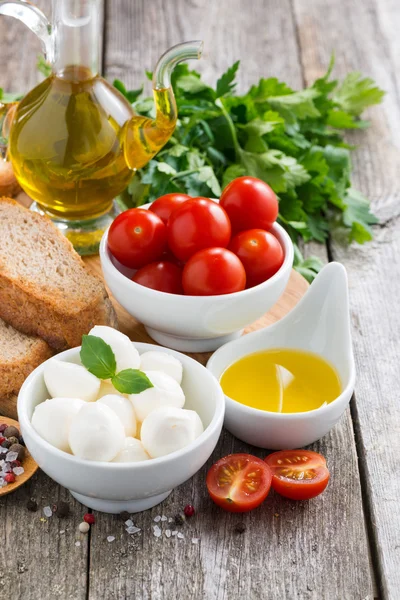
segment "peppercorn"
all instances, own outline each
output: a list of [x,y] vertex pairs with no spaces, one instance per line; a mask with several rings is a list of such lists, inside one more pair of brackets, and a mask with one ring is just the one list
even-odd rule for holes
[[9,472],[4,476],[4,480],[8,483],[14,483],[16,479],[16,477],[14,473]]
[[16,427],[12,426],[7,426],[3,433],[4,437],[8,438],[12,437],[16,437],[19,438],[20,434],[19,430]]
[[190,505],[185,506],[184,511],[185,516],[187,517],[191,517],[195,514],[195,510],[193,506],[189,504]]
[[60,501],[57,508],[56,514],[58,517],[63,518],[68,516],[70,512],[69,504],[68,503],[64,501]]
[[9,425],[5,423],[1,423],[0,426],[0,433],[3,433],[8,426]]
[[178,513],[175,517],[175,524],[178,525],[183,525],[185,521],[185,517],[182,513]]
[[10,448],[12,444],[12,443],[8,441],[10,440],[5,439],[1,444],[1,447],[9,449]]
[[12,436],[7,438],[10,443],[11,441],[11,444],[19,444],[19,438],[15,437],[16,436]]
[[25,448],[18,443],[15,443],[11,445],[9,449],[9,452],[16,452],[17,454],[17,459],[22,462],[25,456]]
[[36,512],[38,510],[38,506],[37,503],[34,498],[32,498],[28,501],[27,505],[27,509],[32,512]]
[[11,468],[19,467],[21,466],[21,462],[19,460],[15,460],[11,462]]
[[124,511],[120,513],[119,516],[122,521],[125,522],[130,519],[130,513],[126,511]]
[[6,438],[0,435],[0,446],[6,439]]
[[84,533],[88,533],[89,529],[90,531],[90,527],[89,523],[85,522],[83,522],[79,524],[78,528],[80,532]]
[[236,525],[234,528],[234,532],[240,534],[244,533],[246,529],[245,523],[241,522],[237,524]]
[[90,513],[86,513],[83,518],[85,522],[91,525],[95,524],[95,517],[94,515]]

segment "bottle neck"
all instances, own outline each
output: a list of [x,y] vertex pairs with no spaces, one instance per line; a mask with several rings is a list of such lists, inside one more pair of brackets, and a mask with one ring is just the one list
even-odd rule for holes
[[100,42],[101,38],[100,25],[100,19],[101,9],[99,0],[53,0],[53,32],[54,54],[53,73],[58,76],[70,79],[88,79],[98,74],[100,70]]

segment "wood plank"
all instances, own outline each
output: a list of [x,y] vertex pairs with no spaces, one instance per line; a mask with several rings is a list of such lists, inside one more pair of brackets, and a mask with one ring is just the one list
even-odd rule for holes
[[[223,513],[209,501],[204,484],[205,473],[213,460],[230,452],[249,451],[264,457],[264,452],[246,445],[224,432],[211,460],[194,478],[178,488],[161,506],[133,517],[142,532],[129,537],[116,517],[98,514],[96,528],[91,545],[89,598],[129,598],[162,600],[167,598],[220,600],[229,598],[268,599],[296,598],[311,599],[365,599],[371,597],[371,582],[356,455],[351,419],[348,412],[340,424],[313,448],[324,453],[332,470],[332,481],[326,494],[311,502],[296,505],[272,494],[265,504],[255,512],[242,516]],[[107,10],[105,71],[110,80],[117,76],[129,85],[137,87],[143,80],[143,68],[152,69],[159,55],[170,45],[186,39],[201,37],[205,39],[205,58],[196,65],[210,82],[215,80],[226,67],[241,57],[240,87],[244,88],[262,76],[277,75],[295,87],[302,87],[302,76],[290,1],[253,0],[251,7],[244,0],[202,1],[166,3],[158,0],[129,3],[118,0]],[[171,517],[190,501],[197,509],[197,516],[183,527],[185,540],[153,536],[154,516],[161,514]],[[242,535],[232,532],[239,520],[245,522],[247,529]],[[106,535],[115,535],[111,553],[107,551]],[[199,538],[199,544],[192,544],[192,537]],[[319,248],[325,258],[325,249]]]
[[351,69],[361,70],[376,80],[387,92],[383,106],[368,111],[371,124],[370,131],[354,134],[348,138],[359,147],[354,154],[354,182],[371,200],[380,223],[375,229],[374,242],[363,246],[353,245],[346,250],[337,235],[332,242],[332,256],[345,264],[349,275],[355,353],[358,375],[353,413],[358,443],[357,448],[364,478],[365,499],[371,533],[374,543],[373,558],[377,568],[380,597],[398,599],[400,587],[400,516],[398,508],[398,499],[400,495],[400,480],[397,460],[400,453],[400,425],[398,416],[399,344],[400,318],[398,303],[400,288],[399,272],[400,239],[399,235],[400,213],[398,172],[400,167],[400,106],[398,93],[400,81],[400,59],[398,31],[400,24],[400,4],[393,0],[368,0],[362,1],[342,0],[341,9],[322,0],[294,0],[306,78],[308,82],[323,71],[328,62],[331,51],[335,49],[337,66],[335,74],[342,76]]
[[[48,478],[43,472],[39,471],[26,484],[16,491],[0,499],[0,519],[2,535],[2,542],[0,546],[0,597],[12,599],[37,600],[54,600],[55,598],[81,600],[86,599],[88,547],[89,538],[77,532],[77,527],[85,511],[83,507],[71,497],[67,491]],[[40,52],[40,43],[26,28],[22,23],[10,18],[0,17],[0,86],[7,91],[17,91],[26,92],[36,84],[41,77],[36,70],[37,56]],[[70,517],[63,519],[54,516],[43,521],[43,506],[58,504],[60,500],[68,500],[71,512]],[[35,498],[39,506],[39,512],[32,513],[27,510],[26,505],[30,497]],[[35,3],[49,15],[51,0],[39,0]],[[80,541],[80,546],[75,545],[75,541]]]

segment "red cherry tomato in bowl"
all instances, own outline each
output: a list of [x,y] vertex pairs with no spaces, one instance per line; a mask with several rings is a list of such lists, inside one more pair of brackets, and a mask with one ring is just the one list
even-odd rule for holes
[[285,497],[295,500],[307,500],[316,497],[324,491],[328,484],[330,476],[324,457],[318,453],[312,451],[302,450],[287,450],[273,453],[266,457],[265,461],[272,471],[272,487],[276,492]]
[[267,496],[270,490],[272,475],[270,469],[263,460],[248,454],[231,454],[217,461],[208,472],[206,480],[208,491],[212,499],[217,505],[230,512],[247,512],[259,506]]
[[130,268],[137,269],[151,262],[158,260],[167,248],[167,233],[166,226],[156,214],[145,209],[135,208],[121,213],[114,221],[110,227],[108,235],[108,246],[113,256],[123,265]]
[[252,287],[265,281],[274,275],[279,270],[283,263],[284,259],[284,253],[281,245],[277,238],[271,233],[260,229],[250,229],[252,230],[243,231],[234,236],[229,246],[229,250],[236,254],[243,264],[246,272],[247,287]]
[[183,294],[182,281],[182,269],[175,264],[164,261],[159,261],[148,264],[138,270],[132,278],[132,281],[149,288],[167,293],[176,294]]
[[176,257],[185,262],[193,255],[197,252],[203,249],[213,247],[226,247],[230,241],[231,233],[231,226],[228,216],[223,208],[211,200],[199,197],[186,201],[174,211],[169,218],[167,227],[168,233],[168,245]]
[[198,252],[191,257],[184,267],[182,281],[185,294],[193,296],[202,296],[228,294],[241,291],[245,288],[246,280],[245,270],[241,262],[235,254],[223,248],[209,248]]
[[170,193],[160,197],[151,204],[148,210],[149,210],[157,214],[164,223],[167,224],[169,218],[173,211],[177,208],[183,203],[191,198],[189,195],[177,193]]
[[232,230],[235,233],[249,229],[257,228],[266,230],[270,230],[278,215],[278,201],[275,194],[268,184],[256,178],[247,176],[243,176],[236,179],[226,186],[222,193],[220,200],[220,204],[226,211],[231,222]]

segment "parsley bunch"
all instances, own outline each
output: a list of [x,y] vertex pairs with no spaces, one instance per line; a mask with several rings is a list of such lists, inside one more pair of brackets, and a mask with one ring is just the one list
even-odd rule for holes
[[[196,196],[219,196],[222,188],[236,177],[250,175],[263,180],[271,186],[279,198],[279,222],[286,228],[295,244],[297,268],[310,280],[320,268],[319,260],[312,258],[304,262],[296,244],[299,240],[325,242],[332,228],[341,225],[348,230],[348,241],[365,242],[372,238],[371,224],[377,222],[370,210],[368,200],[351,186],[351,146],[344,141],[342,130],[366,128],[369,124],[360,118],[364,109],[381,101],[384,94],[372,81],[358,73],[350,73],[341,83],[331,78],[333,63],[332,59],[327,73],[304,90],[295,91],[275,78],[262,79],[242,96],[235,93],[235,79],[239,64],[239,60],[221,76],[214,89],[203,82],[199,73],[190,70],[185,63],[175,69],[172,81],[178,107],[179,119],[173,136],[165,147],[135,176],[121,200],[127,208],[152,201],[166,193],[181,192]],[[136,112],[154,117],[154,106],[152,98],[142,98],[142,89],[129,91],[118,80],[113,83],[132,103]]]

